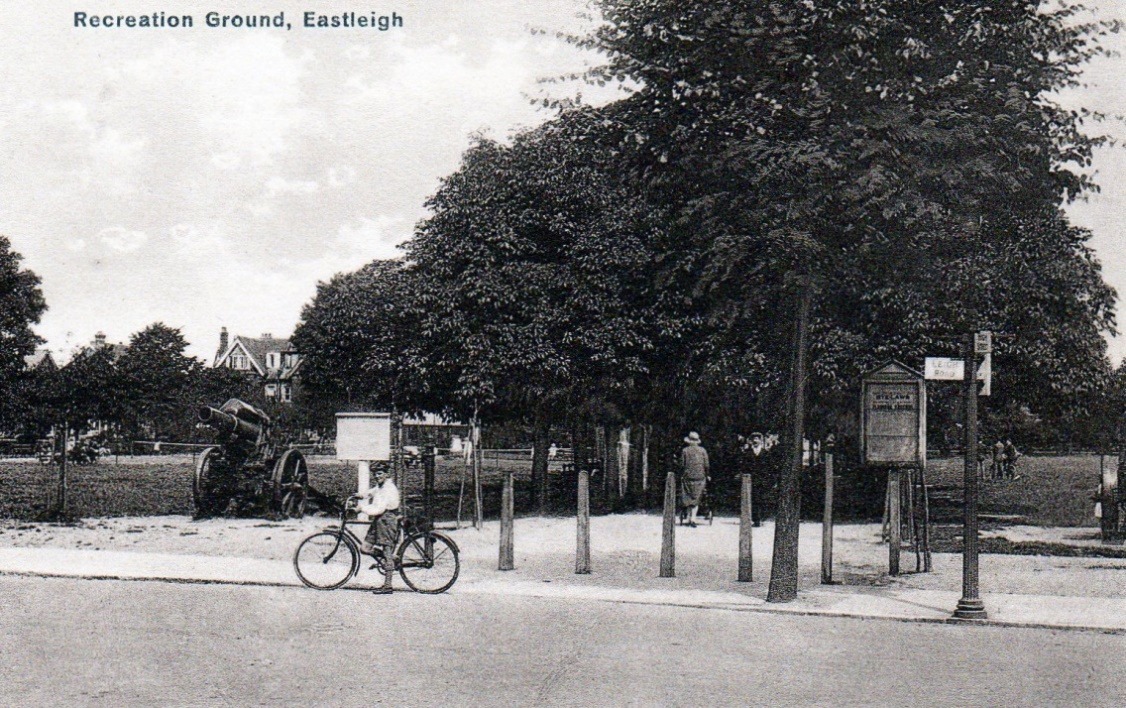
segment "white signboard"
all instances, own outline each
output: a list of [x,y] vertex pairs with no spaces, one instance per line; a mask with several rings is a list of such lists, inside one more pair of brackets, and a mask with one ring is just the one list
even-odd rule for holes
[[947,358],[943,357],[926,357],[924,371],[924,376],[926,380],[962,380],[964,377],[964,361],[960,359]]
[[[964,360],[941,357],[927,357],[925,361],[924,374],[926,380],[962,381],[964,377]],[[991,380],[991,354],[986,354],[978,368],[976,379],[985,382],[978,395],[990,396]]]
[[992,352],[992,331],[981,331],[974,334],[974,348],[975,354],[988,354]]
[[336,448],[338,459],[352,461],[386,461],[390,459],[391,447],[391,413],[336,413],[337,429]]

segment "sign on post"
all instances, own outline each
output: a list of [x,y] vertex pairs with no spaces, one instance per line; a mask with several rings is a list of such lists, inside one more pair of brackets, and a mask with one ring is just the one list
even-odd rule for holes
[[[964,377],[964,360],[942,357],[927,357],[925,361],[924,374],[926,380],[955,381],[962,381]],[[976,379],[983,381],[983,385],[979,391],[979,395],[986,396],[990,395],[991,385],[991,353],[985,353],[976,373]]]
[[391,456],[391,413],[336,413],[337,429],[336,447],[338,460],[347,461],[389,461]]
[[980,331],[975,333],[974,338],[974,353],[983,355],[992,353],[992,331]]
[[924,375],[896,361],[890,361],[862,378],[861,444],[863,464],[878,466],[921,466],[925,465],[926,393]]
[[366,492],[370,486],[370,461],[388,461],[391,457],[391,413],[336,413],[337,433],[336,443],[337,459],[357,462],[357,493]]

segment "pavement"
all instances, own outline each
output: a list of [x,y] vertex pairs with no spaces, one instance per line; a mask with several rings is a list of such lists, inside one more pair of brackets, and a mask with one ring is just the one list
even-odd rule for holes
[[[450,592],[588,600],[599,602],[673,606],[798,615],[865,618],[911,622],[979,624],[1097,631],[1126,634],[1126,598],[997,593],[982,593],[988,620],[957,620],[952,617],[960,592],[892,586],[826,585],[802,588],[797,599],[787,603],[767,603],[760,592],[694,588],[676,580],[654,579],[643,588],[618,582],[612,573],[602,579],[597,572],[583,577],[578,584],[561,575],[552,577],[495,571],[479,558],[470,563],[463,558],[463,573]],[[0,574],[51,577],[295,587],[302,587],[290,561],[213,555],[36,547],[0,547]],[[346,588],[363,590],[380,579],[375,573],[363,573]]]

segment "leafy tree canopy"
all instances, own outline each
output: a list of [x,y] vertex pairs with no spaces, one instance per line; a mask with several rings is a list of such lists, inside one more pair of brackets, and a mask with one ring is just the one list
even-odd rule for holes
[[47,306],[39,287],[40,278],[30,270],[21,268],[22,255],[12,250],[8,237],[0,236],[0,428],[7,427],[17,422],[16,417],[24,408],[19,392],[23,390],[22,379],[26,376],[24,357],[34,353],[36,346],[44,341],[31,330],[32,325],[38,323]]

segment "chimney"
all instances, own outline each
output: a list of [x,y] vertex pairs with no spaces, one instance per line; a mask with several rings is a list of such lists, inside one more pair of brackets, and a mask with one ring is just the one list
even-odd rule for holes
[[94,339],[94,343],[95,347],[101,348],[106,346],[106,336],[104,332],[99,331],[95,335]]
[[219,339],[219,353],[225,353],[228,347],[229,342],[228,339],[228,331],[225,326],[221,327]]
[[262,339],[266,339],[268,340],[273,338],[271,333],[263,333],[261,336]]

